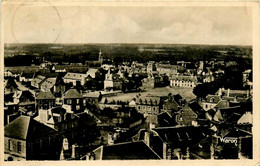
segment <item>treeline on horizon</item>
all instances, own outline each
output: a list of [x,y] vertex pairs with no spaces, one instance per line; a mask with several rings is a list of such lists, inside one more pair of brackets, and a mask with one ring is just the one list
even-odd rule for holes
[[[91,45],[81,45],[63,46],[58,49],[51,49],[51,45],[47,47],[45,47],[38,45],[27,45],[23,47],[19,46],[11,46],[7,49],[12,49],[15,51],[26,51],[26,55],[5,56],[4,60],[5,66],[31,66],[31,64],[39,65],[44,60],[61,64],[63,62],[80,63],[84,64],[88,61],[98,61],[99,52],[101,49],[103,58],[112,60],[115,65],[121,64],[124,62],[128,62],[137,61],[141,63],[145,63],[149,61],[168,61],[172,64],[176,64],[177,61],[184,61],[197,62],[201,60],[208,61],[215,59],[217,60],[232,61],[243,61],[247,67],[252,66],[252,49],[247,47],[207,46],[193,45],[183,46],[177,45],[171,47],[167,45],[166,46],[162,45],[157,46],[153,45],[149,46],[149,45],[142,46],[134,45]],[[221,54],[220,50],[226,51],[225,55]],[[159,49],[159,51],[150,51],[154,49]],[[33,55],[38,52],[37,56]],[[139,51],[141,47],[143,50]]]

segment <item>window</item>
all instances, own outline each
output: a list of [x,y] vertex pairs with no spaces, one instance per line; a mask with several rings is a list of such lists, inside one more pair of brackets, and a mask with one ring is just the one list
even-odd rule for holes
[[8,143],[8,149],[11,151],[13,151],[13,144],[12,140],[9,140]]
[[71,98],[70,100],[69,98],[67,101],[67,104],[71,104],[72,102]]
[[76,110],[80,110],[80,106],[78,104],[76,107]]
[[80,100],[81,99],[77,99],[76,101],[78,105],[80,101]]
[[21,151],[21,142],[18,141],[17,144],[17,150],[19,154]]

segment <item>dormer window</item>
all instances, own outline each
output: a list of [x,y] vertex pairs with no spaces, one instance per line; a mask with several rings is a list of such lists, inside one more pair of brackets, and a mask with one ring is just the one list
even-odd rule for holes
[[210,102],[214,102],[215,99],[212,97],[210,100]]

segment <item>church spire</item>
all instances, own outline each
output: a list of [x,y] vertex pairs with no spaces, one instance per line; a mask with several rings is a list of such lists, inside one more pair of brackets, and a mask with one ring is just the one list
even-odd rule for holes
[[99,63],[102,64],[103,62],[102,52],[100,48],[99,55]]

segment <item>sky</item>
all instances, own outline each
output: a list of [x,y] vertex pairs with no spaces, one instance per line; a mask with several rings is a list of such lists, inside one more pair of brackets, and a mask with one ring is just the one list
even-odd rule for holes
[[160,43],[183,44],[200,44],[243,45],[252,45],[252,13],[251,8],[239,7],[146,7],[121,7],[101,6],[97,7],[89,6],[76,6],[72,7],[66,6],[53,6],[47,5],[39,7],[39,6],[24,4],[26,5],[6,5],[4,9],[4,38],[6,43]]

